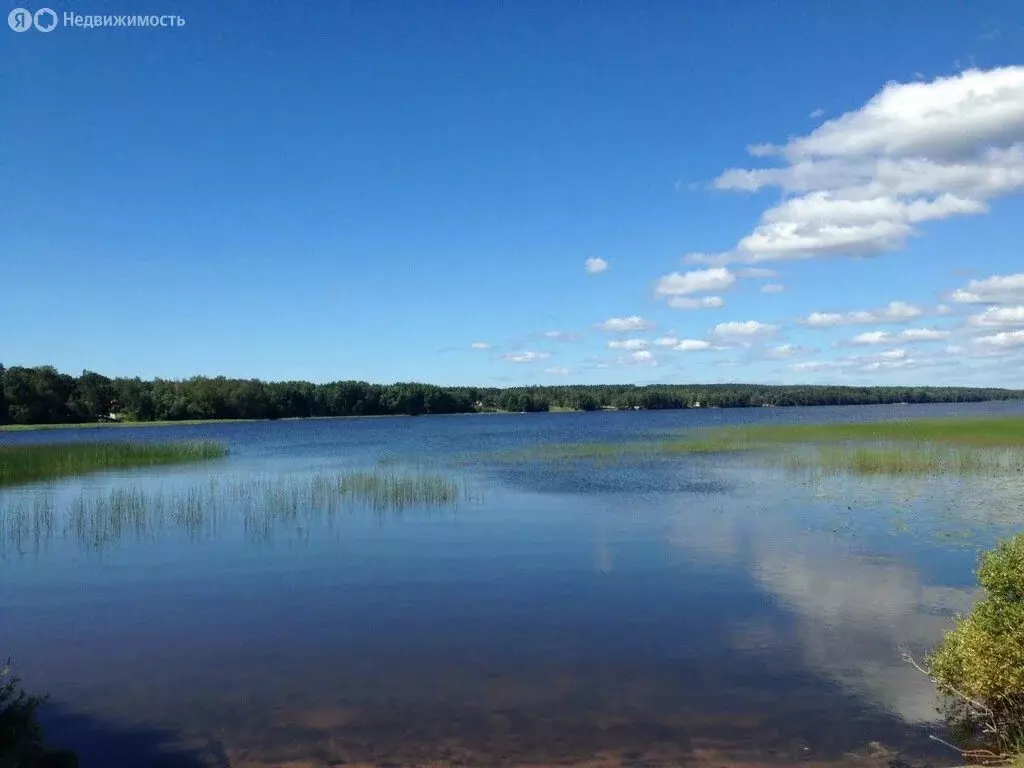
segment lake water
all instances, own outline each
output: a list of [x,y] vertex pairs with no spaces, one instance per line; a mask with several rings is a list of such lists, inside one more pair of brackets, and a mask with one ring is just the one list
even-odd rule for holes
[[[549,460],[533,449],[548,443],[631,441],[685,427],[758,422],[817,422],[1024,412],[1024,403],[319,420],[0,434],[0,442],[213,439],[229,445],[228,458],[194,465],[108,473],[8,490],[0,495],[0,510],[49,505],[58,512],[56,526],[0,540],[0,656],[11,654],[28,688],[50,694],[45,720],[51,742],[78,750],[85,766],[197,766],[474,765],[888,765],[895,753],[912,764],[953,765],[956,756],[927,739],[939,729],[930,683],[900,658],[901,647],[919,654],[940,637],[952,613],[969,608],[977,553],[1024,521],[1024,489],[1018,480],[809,478],[760,467],[738,457],[676,456],[669,459]],[[355,468],[445,475],[460,484],[456,504],[381,511],[357,505],[315,515],[304,509],[255,527],[229,494],[214,519],[119,530],[64,530],[58,518],[77,502],[120,488],[184,499],[192,488],[209,495],[253,477],[286,479]]]

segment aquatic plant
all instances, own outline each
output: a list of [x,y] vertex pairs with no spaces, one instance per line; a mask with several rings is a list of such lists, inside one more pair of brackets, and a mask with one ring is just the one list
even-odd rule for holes
[[5,768],[23,765],[21,762],[28,753],[38,748],[42,740],[42,732],[37,719],[37,710],[44,700],[28,694],[21,688],[19,679],[13,675],[9,659],[6,663],[0,663],[0,767]]
[[977,578],[985,594],[967,615],[957,617],[954,625],[926,661],[927,671],[946,700],[946,716],[954,732],[966,747],[965,755],[972,758],[995,758],[1024,753],[1024,533],[1004,541],[982,556]]
[[646,442],[555,444],[507,455],[507,460],[596,460],[607,461],[664,458],[679,455],[751,454],[752,461],[793,470],[805,470],[818,473],[847,473],[864,475],[1008,473],[1024,472],[1024,417],[999,418],[908,420],[904,421],[810,425],[791,424],[691,429],[669,439],[650,440]]
[[280,525],[309,529],[312,524],[345,510],[367,510],[375,514],[400,514],[407,510],[450,507],[471,496],[459,483],[447,476],[420,472],[388,471],[384,472],[352,471],[294,475],[214,476],[183,488],[146,490],[132,486],[83,490],[61,510],[57,510],[51,497],[44,494],[10,494],[0,497],[0,556],[8,552],[41,551],[57,534],[76,541],[84,550],[101,549],[116,541],[149,537],[172,529],[194,538],[200,538],[232,520],[240,520],[247,534],[265,539]]
[[188,441],[168,443],[100,442],[0,445],[0,487],[99,471],[166,464],[191,462],[223,457],[228,453],[226,447],[219,443],[208,441]]

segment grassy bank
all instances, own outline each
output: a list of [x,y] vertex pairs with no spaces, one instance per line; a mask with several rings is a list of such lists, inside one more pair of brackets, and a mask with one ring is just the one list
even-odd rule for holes
[[0,487],[98,471],[196,461],[223,457],[228,450],[219,443],[204,441],[169,443],[72,443],[29,445],[0,445]]

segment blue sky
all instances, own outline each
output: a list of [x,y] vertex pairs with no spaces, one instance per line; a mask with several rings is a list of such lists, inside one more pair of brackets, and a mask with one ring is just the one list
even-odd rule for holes
[[144,377],[207,374],[273,379],[419,381],[484,385],[712,381],[1023,385],[1024,355],[1024,6],[1015,2],[684,3],[456,2],[84,2],[50,6],[59,14],[178,14],[184,27],[2,30],[0,94],[0,362]]

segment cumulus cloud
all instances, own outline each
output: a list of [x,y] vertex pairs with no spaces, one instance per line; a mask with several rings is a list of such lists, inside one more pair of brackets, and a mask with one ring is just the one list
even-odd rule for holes
[[473,349],[478,350],[485,350],[490,348],[492,346],[488,343],[484,342],[474,342],[469,346]]
[[724,290],[735,284],[736,276],[725,267],[715,267],[701,270],[694,270],[683,273],[674,272],[659,279],[654,293],[658,296],[679,296],[702,292]]
[[785,286],[781,284],[775,283],[769,283],[764,285],[760,288],[761,293],[770,294],[775,294],[783,292],[785,290]]
[[545,369],[545,373],[550,375],[563,376],[569,375],[570,372],[569,369],[562,367],[553,367],[551,368]]
[[718,296],[711,296],[696,298],[681,296],[673,296],[668,299],[668,306],[675,309],[688,309],[721,308],[724,304],[724,300]]
[[972,325],[983,327],[1019,327],[1024,326],[1024,305],[1019,306],[991,307],[979,314],[971,316],[967,321]]
[[941,341],[949,338],[950,332],[945,330],[922,328],[914,328],[901,331],[898,335],[899,340],[906,342],[924,342]]
[[1024,346],[1024,330],[1019,330],[1015,331],[1005,331],[992,335],[980,337],[976,340],[976,343],[993,347],[1007,348]]
[[800,346],[792,344],[784,344],[772,348],[769,352],[770,355],[774,357],[789,357],[806,352],[807,350]]
[[850,343],[856,345],[872,345],[888,343],[895,341],[900,341],[909,343],[939,341],[947,339],[950,335],[949,331],[924,328],[905,329],[896,334],[885,331],[875,331],[862,333],[850,339]]
[[518,353],[506,353],[501,355],[501,358],[509,362],[518,363],[530,363],[549,358],[549,353],[543,352],[537,352],[527,351]]
[[593,257],[585,260],[584,265],[585,269],[588,274],[596,274],[604,271],[609,267],[609,263],[605,259],[597,257]]
[[998,304],[1024,303],[1024,272],[1012,275],[994,276],[980,280],[970,280],[965,288],[955,290],[949,297],[952,301],[959,303],[975,303]]
[[684,339],[678,341],[672,348],[677,351],[687,352],[690,351],[703,351],[711,349],[713,345],[709,341],[694,339]]
[[543,333],[544,338],[555,341],[568,342],[573,342],[578,341],[580,337],[576,334],[568,332],[556,330],[548,331]]
[[862,345],[869,345],[885,343],[891,341],[891,334],[884,331],[875,331],[873,332],[866,332],[856,336],[851,339],[851,344]]
[[844,313],[832,313],[814,312],[804,319],[803,324],[813,327],[834,327],[846,325],[866,324],[897,323],[907,322],[923,315],[923,311],[918,307],[902,302],[895,301],[889,303],[884,309],[869,311],[856,311]]
[[601,330],[618,333],[627,332],[638,332],[647,330],[651,328],[651,324],[638,315],[625,317],[608,319],[597,327]]
[[1024,65],[987,70],[971,70],[927,82],[889,83],[863,106],[827,121],[806,136],[794,137],[784,145],[759,144],[748,148],[753,157],[777,156],[783,163],[777,167],[727,170],[711,183],[715,189],[754,191],[776,186],[786,195],[782,202],[764,211],[757,226],[728,252],[716,255],[692,254],[690,262],[722,265],[733,262],[752,263],[833,255],[870,255],[901,247],[923,222],[986,212],[988,200],[1024,188]]
[[648,348],[649,344],[646,340],[640,339],[627,339],[625,340],[613,340],[608,342],[608,348],[613,349],[632,351],[644,350]]
[[753,320],[748,321],[737,321],[722,323],[715,326],[711,332],[715,337],[746,339],[761,338],[769,336],[777,330],[777,326]]

